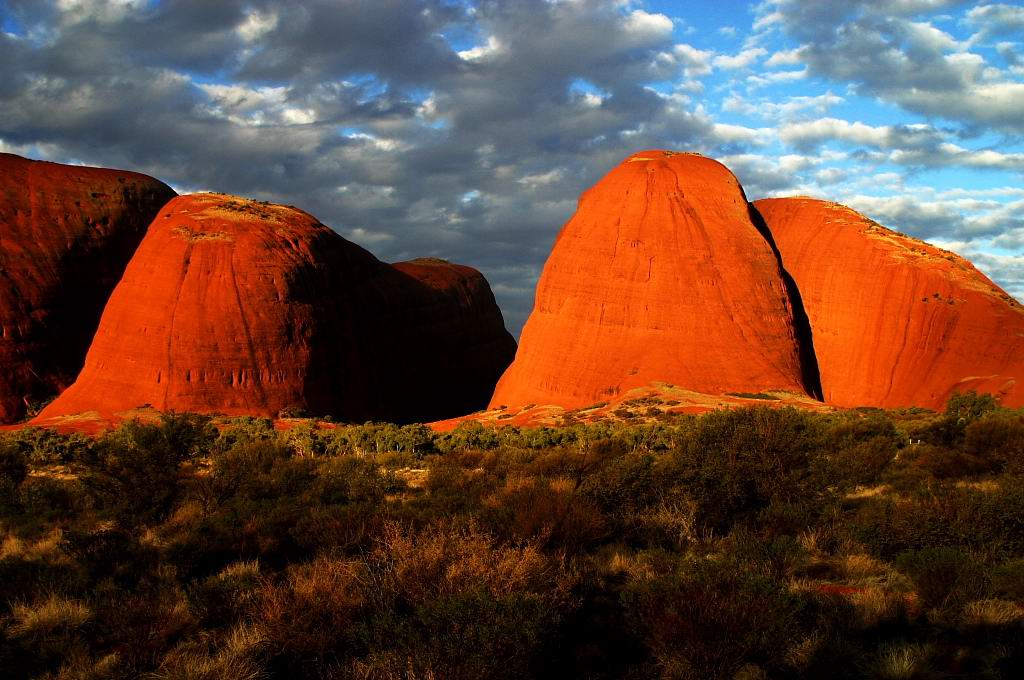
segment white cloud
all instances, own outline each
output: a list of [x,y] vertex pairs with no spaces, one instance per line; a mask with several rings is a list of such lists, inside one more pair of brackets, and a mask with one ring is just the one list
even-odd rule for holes
[[278,23],[278,16],[271,12],[265,12],[257,10],[252,10],[247,14],[244,22],[238,26],[236,30],[240,37],[246,42],[252,43],[258,40],[276,28]]
[[534,189],[561,181],[565,175],[565,168],[556,168],[547,172],[524,176],[516,181],[532,189]]
[[808,76],[808,69],[805,68],[797,71],[789,71],[767,72],[761,74],[748,76],[747,80],[751,85],[759,87],[780,83],[793,82],[804,79]]
[[711,61],[714,56],[714,52],[697,49],[690,45],[681,43],[673,46],[673,58],[684,68],[684,76],[689,78],[702,76],[711,73]]
[[803,146],[823,143],[828,141],[837,140],[859,144],[868,144],[874,146],[886,146],[891,128],[887,126],[875,127],[858,122],[854,122],[833,118],[823,118],[815,121],[787,124],[780,129],[779,136],[783,142],[796,146]]
[[723,142],[728,143],[742,142],[749,144],[762,145],[770,143],[775,138],[775,132],[770,128],[752,128],[744,126],[731,124],[715,123],[713,126],[713,132],[716,139]]
[[787,50],[774,52],[764,64],[769,67],[793,65],[801,63],[800,49],[793,49]]
[[669,36],[673,31],[674,25],[671,19],[663,14],[650,13],[638,8],[627,15],[624,26],[626,32],[646,41],[653,39],[659,39]]
[[478,46],[457,52],[458,56],[465,61],[473,61],[483,59],[491,56],[497,53],[501,50],[501,45],[497,38],[493,35],[488,37],[487,44]]
[[734,70],[748,68],[761,57],[768,53],[766,49],[759,47],[755,47],[743,50],[737,54],[733,55],[722,55],[716,56],[713,60],[713,65],[718,68],[726,70]]
[[121,21],[128,16],[145,8],[148,0],[57,0],[57,8],[61,13],[61,21],[66,25],[82,22],[88,20],[110,23]]

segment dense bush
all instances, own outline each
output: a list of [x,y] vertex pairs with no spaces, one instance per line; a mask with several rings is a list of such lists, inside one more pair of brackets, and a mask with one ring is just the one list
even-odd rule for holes
[[1022,677],[1024,668],[1024,413],[1002,409],[987,396],[956,395],[945,412],[860,410],[823,415],[769,406],[691,416],[649,415],[651,403],[624,404],[621,419],[583,424],[571,413],[565,427],[491,429],[474,422],[440,434],[420,425],[293,422],[280,432],[270,420],[170,414],[155,422],[132,422],[94,438],[29,428],[0,437],[0,669],[10,678],[695,678]]

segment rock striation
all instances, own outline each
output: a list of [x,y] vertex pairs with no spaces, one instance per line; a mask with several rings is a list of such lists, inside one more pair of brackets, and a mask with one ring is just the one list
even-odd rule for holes
[[834,405],[893,407],[918,406],[941,409],[954,391],[974,390],[996,394],[1007,407],[1024,406],[1024,307],[961,257],[883,227],[846,206],[808,198],[763,199],[754,203],[774,236],[785,267],[797,283],[813,332],[813,345],[819,363],[825,400]]
[[157,211],[175,195],[171,188],[153,178],[127,171],[73,166],[30,160],[11,154],[0,154],[0,423],[20,420],[31,405],[51,397],[72,382],[79,371],[108,297]]
[[63,415],[94,411],[107,418],[148,404],[154,409],[270,416],[307,413],[358,421],[374,419],[400,422],[448,417],[484,406],[494,384],[516,351],[487,283],[477,271],[439,261],[416,261],[393,266],[382,262],[299,209],[216,194],[195,194],[174,199],[157,215],[109,301],[78,381],[40,414],[40,422]]
[[632,155],[582,195],[576,212],[560,232],[539,281],[535,305],[522,334],[518,354],[496,388],[490,407],[552,404],[572,408],[615,399],[629,390],[661,381],[706,394],[779,390],[803,395],[818,390],[813,356],[802,348],[804,329],[769,236],[753,222],[745,195],[735,176],[724,165],[699,155],[653,150]]

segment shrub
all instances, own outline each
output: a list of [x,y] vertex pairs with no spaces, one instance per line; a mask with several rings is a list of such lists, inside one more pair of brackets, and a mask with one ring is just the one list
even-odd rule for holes
[[948,401],[945,413],[947,417],[955,419],[959,422],[968,423],[976,421],[985,415],[998,409],[1000,402],[991,394],[979,394],[974,390],[963,393],[954,393]]
[[126,526],[157,521],[165,519],[179,495],[178,476],[180,464],[194,453],[190,443],[197,435],[187,426],[173,425],[165,430],[164,426],[128,421],[102,439],[97,446],[97,460],[82,481],[92,490],[101,509]]
[[896,565],[901,571],[911,578],[922,602],[927,607],[941,610],[958,606],[984,593],[984,575],[975,557],[959,549],[944,548],[926,548],[921,550],[905,552],[897,558]]
[[684,443],[675,462],[678,480],[700,505],[702,518],[706,525],[719,531],[725,531],[737,520],[774,502],[790,502],[806,498],[817,492],[815,485],[808,484],[811,454],[821,447],[821,430],[813,416],[792,408],[776,409],[761,407],[708,413],[698,421],[691,436]]
[[311,562],[290,567],[284,580],[278,583],[267,579],[255,596],[251,611],[254,619],[264,632],[271,652],[295,663],[306,660],[325,661],[351,651],[356,642],[356,624],[365,617],[367,601],[360,585],[366,576],[364,565],[355,562],[323,557]]
[[888,437],[874,437],[865,441],[853,443],[830,455],[825,465],[828,482],[843,488],[847,488],[871,484],[879,478],[895,458],[896,448]]
[[550,480],[509,480],[505,487],[486,501],[491,507],[492,523],[498,531],[506,530],[512,539],[537,541],[541,546],[579,553],[605,535],[605,523],[602,515],[593,502],[575,491],[573,482],[563,477]]
[[231,622],[250,605],[254,596],[263,582],[260,564],[257,560],[236,562],[227,566],[219,572],[205,579],[195,588],[194,599],[203,612],[204,620],[216,626],[222,626]]
[[996,595],[1017,601],[1024,602],[1024,558],[1009,560],[998,565],[990,572],[991,586],[992,592]]
[[931,476],[937,479],[945,479],[977,475],[990,471],[993,467],[990,462],[957,449],[952,449],[926,444],[920,444],[909,449],[911,455],[907,457],[915,467],[925,471]]
[[1012,601],[993,599],[971,601],[963,608],[962,620],[966,625],[975,626],[1003,627],[1012,625],[1024,620],[1024,607]]
[[69,482],[44,476],[35,476],[23,483],[18,491],[24,509],[36,517],[66,517],[75,509],[76,503],[81,502],[79,485],[74,482]]
[[991,394],[979,394],[974,391],[970,391],[966,393],[954,393],[948,402],[945,412],[924,434],[930,442],[942,446],[958,446],[962,444],[966,428],[971,424],[984,416],[997,410],[999,406],[998,402]]
[[967,452],[1014,474],[1024,474],[1024,414],[1004,411],[990,412],[967,425],[965,431],[965,448]]
[[63,434],[51,429],[35,427],[25,427],[5,435],[3,439],[10,445],[14,446],[27,455],[33,465],[44,466],[82,462],[86,462],[91,459],[94,443],[93,438],[79,434]]
[[378,672],[395,672],[403,668],[416,677],[474,678],[478,677],[515,678],[531,675],[530,666],[538,661],[561,615],[569,609],[568,595],[575,579],[561,564],[544,556],[534,545],[502,546],[473,523],[463,527],[437,527],[416,533],[388,523],[369,561],[370,573],[377,575],[369,592],[376,601],[368,635],[371,652],[367,665]]
[[779,669],[783,656],[782,651],[801,637],[804,604],[800,598],[772,579],[715,561],[692,561],[683,563],[676,571],[648,582],[631,582],[622,595],[628,618],[656,661],[664,677],[691,678],[730,678],[747,663],[755,663],[769,670]]
[[0,439],[0,510],[11,506],[15,503],[18,486],[25,480],[28,474],[28,457],[18,446],[6,439]]

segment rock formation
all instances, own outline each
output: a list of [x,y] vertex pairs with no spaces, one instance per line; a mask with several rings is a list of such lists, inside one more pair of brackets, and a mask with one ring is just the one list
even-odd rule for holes
[[150,177],[130,172],[33,161],[9,154],[0,154],[0,423],[22,419],[29,405],[54,395],[71,383],[81,368],[102,309],[154,215],[175,194],[168,186]]
[[386,265],[299,209],[216,194],[196,194],[173,199],[157,216],[110,299],[79,379],[40,415],[40,421],[60,415],[92,411],[108,417],[147,404],[159,410],[217,412],[231,415],[328,414],[347,420],[406,421],[451,416],[482,407],[515,348],[484,278],[474,270],[438,262],[412,262],[396,266]]
[[539,282],[534,308],[524,329],[516,358],[499,383],[490,405],[551,404],[571,408],[614,399],[629,390],[659,381],[710,394],[780,390],[801,394],[817,390],[813,356],[801,352],[802,328],[771,241],[753,224],[742,188],[729,170],[716,161],[693,154],[680,154],[657,150],[633,154],[582,195],[577,211],[560,232]]
[[[436,420],[455,414],[466,414],[486,406],[498,380],[515,357],[516,343],[505,327],[488,282],[479,272],[472,268],[435,259],[425,258],[393,264],[393,268],[417,284],[408,286],[408,299],[394,302],[397,312],[394,325],[408,335],[395,351],[410,358],[420,385],[429,386],[425,389],[408,389],[391,393],[392,410],[411,415],[405,419]],[[409,370],[392,361],[392,369],[398,369],[391,384],[402,385],[402,374]]]
[[975,390],[997,394],[1007,406],[1024,406],[1024,308],[962,257],[885,228],[843,205],[806,198],[763,199],[754,203],[774,236],[784,264],[797,283],[811,326],[825,400],[837,406],[901,407],[913,405],[941,409],[954,391]]

